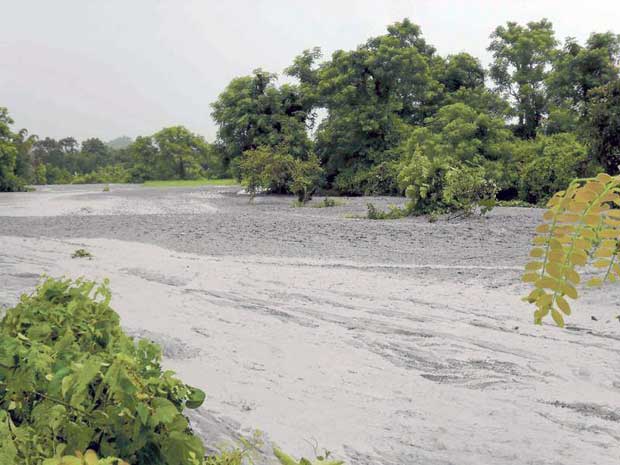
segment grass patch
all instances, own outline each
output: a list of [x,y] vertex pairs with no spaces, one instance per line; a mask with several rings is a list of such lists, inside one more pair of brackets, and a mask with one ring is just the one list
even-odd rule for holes
[[238,182],[234,179],[230,179],[206,179],[184,180],[171,180],[149,181],[145,181],[143,185],[146,187],[162,187],[166,188],[171,187],[195,187],[211,185],[218,186],[238,185]]

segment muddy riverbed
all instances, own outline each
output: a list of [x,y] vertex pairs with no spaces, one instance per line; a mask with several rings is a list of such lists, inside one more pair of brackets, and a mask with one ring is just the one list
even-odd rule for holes
[[[58,186],[22,194],[0,194],[0,305],[9,305],[36,284],[39,274],[110,278],[114,304],[127,331],[162,344],[166,365],[208,393],[207,403],[193,417],[195,427],[213,447],[259,428],[270,440],[296,455],[310,455],[315,442],[355,465],[448,464],[617,464],[620,456],[620,320],[620,286],[585,292],[566,330],[532,324],[531,309],[519,299],[526,292],[518,279],[540,211],[535,209],[497,208],[487,218],[378,221],[362,220],[368,200],[382,209],[403,199],[353,198],[334,208],[293,208],[291,197],[259,197],[253,206],[232,187],[153,189],[136,186],[113,186],[108,194],[99,186]],[[85,248],[94,254],[93,260],[69,258],[76,248]]]

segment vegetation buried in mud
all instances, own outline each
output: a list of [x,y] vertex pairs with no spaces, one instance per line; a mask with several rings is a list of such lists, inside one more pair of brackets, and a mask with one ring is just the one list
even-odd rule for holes
[[606,174],[600,174],[594,178],[574,180],[565,191],[558,192],[548,203],[549,210],[543,215],[544,222],[536,228],[537,235],[533,241],[535,246],[529,254],[534,260],[526,264],[526,271],[522,278],[524,282],[532,284],[535,289],[524,299],[536,305],[534,319],[537,324],[542,324],[543,319],[550,314],[555,323],[559,326],[564,327],[564,316],[571,315],[571,307],[566,298],[578,299],[577,285],[581,282],[582,276],[577,270],[589,264],[598,270],[598,275],[589,279],[586,284],[592,287],[598,287],[609,281],[614,283],[620,279],[620,175],[613,177]]
[[92,259],[93,257],[92,253],[85,249],[81,248],[76,250],[71,254],[71,258],[85,258]]

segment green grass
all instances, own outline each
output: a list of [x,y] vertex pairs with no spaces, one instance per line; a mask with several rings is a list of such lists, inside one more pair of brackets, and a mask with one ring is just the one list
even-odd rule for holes
[[236,185],[239,183],[233,179],[196,179],[194,180],[172,180],[150,181],[145,181],[143,185],[146,187],[194,187],[210,185],[221,186]]

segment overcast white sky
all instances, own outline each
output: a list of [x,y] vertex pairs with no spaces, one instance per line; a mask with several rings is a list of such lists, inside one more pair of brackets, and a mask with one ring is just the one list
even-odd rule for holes
[[166,126],[181,124],[211,139],[216,135],[209,105],[233,77],[248,74],[258,66],[279,74],[305,48],[320,46],[327,55],[337,49],[351,49],[371,36],[382,34],[388,24],[406,17],[420,25],[426,38],[443,54],[467,51],[488,62],[488,36],[496,26],[510,20],[525,22],[546,17],[553,22],[558,38],[573,36],[583,41],[592,31],[620,31],[620,8],[617,1],[521,0],[229,0],[0,0],[0,106],[8,107],[18,127],[26,127],[33,133],[54,137],[74,136],[79,139],[98,137],[108,140],[121,135],[146,135]]

